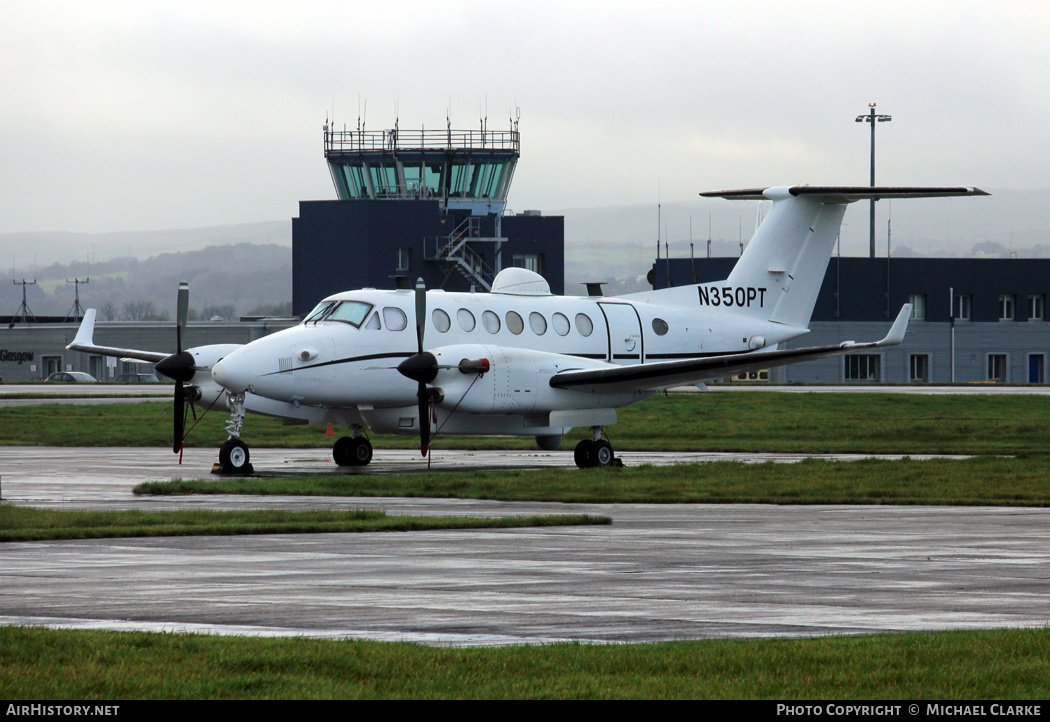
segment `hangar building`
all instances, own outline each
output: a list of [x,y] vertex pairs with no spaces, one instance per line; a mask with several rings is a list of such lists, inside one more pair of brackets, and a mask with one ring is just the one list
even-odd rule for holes
[[[1047,358],[1050,353],[1050,324],[1046,323],[1045,303],[1050,286],[1050,259],[864,258],[831,258],[813,314],[809,333],[784,345],[794,347],[834,344],[844,340],[873,341],[883,337],[903,304],[912,302],[913,312],[903,344],[874,352],[809,362],[770,370],[768,380],[779,383],[839,383],[843,382],[940,383],[962,382],[1045,383]],[[698,258],[694,259],[660,259],[649,274],[654,289],[726,279],[737,258]]]

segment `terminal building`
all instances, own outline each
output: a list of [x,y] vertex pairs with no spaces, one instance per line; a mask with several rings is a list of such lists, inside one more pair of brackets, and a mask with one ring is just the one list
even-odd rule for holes
[[[875,341],[884,335],[904,303],[914,306],[903,344],[872,352],[779,367],[750,379],[784,383],[944,383],[961,382],[1014,383],[1045,383],[1047,358],[1050,353],[1050,325],[1046,321],[1045,303],[1050,286],[1050,259],[864,258],[831,258],[809,327],[811,332],[786,344],[785,348],[834,344],[844,340]],[[738,259],[732,258],[659,259],[648,276],[655,289],[726,279]]]

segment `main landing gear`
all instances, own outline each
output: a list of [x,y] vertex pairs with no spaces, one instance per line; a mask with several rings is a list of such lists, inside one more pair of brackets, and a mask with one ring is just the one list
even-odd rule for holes
[[612,446],[608,440],[603,437],[603,428],[595,425],[592,429],[592,439],[586,439],[578,443],[574,451],[574,461],[580,469],[599,467],[622,466],[622,461],[614,455]]
[[370,463],[373,453],[372,445],[368,439],[362,435],[360,427],[354,427],[354,437],[343,436],[335,442],[333,449],[333,457],[338,466],[363,466]]

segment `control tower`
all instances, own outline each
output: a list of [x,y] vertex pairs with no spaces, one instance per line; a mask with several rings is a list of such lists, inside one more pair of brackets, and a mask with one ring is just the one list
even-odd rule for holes
[[483,120],[478,130],[433,129],[403,130],[397,126],[384,130],[337,130],[331,123],[324,124],[324,153],[338,201],[301,201],[299,217],[293,219],[293,313],[305,313],[330,293],[366,287],[387,288],[422,276],[428,287],[457,291],[488,291],[496,274],[505,267],[522,266],[544,275],[554,293],[564,292],[564,218],[531,211],[513,215],[507,211],[508,194],[520,155],[520,136],[516,119],[506,131],[491,131]]
[[438,199],[448,208],[469,210],[472,215],[503,214],[520,151],[520,136],[515,121],[509,131],[471,130],[453,130],[449,122],[447,129],[402,131],[397,128],[379,131],[353,130],[336,131],[326,124],[324,128],[325,157],[339,198],[343,200],[376,199]]

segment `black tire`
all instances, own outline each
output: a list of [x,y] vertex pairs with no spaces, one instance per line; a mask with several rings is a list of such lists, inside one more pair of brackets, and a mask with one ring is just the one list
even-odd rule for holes
[[250,453],[246,444],[238,438],[230,438],[221,447],[219,453],[219,462],[224,473],[242,473],[247,471],[250,467]]
[[364,466],[369,464],[372,459],[373,453],[373,447],[367,438],[363,437],[359,437],[353,440],[353,446],[351,452],[353,460],[353,464],[359,466]]
[[613,449],[610,443],[603,439],[598,441],[594,442],[592,451],[593,465],[601,467],[608,467],[613,465],[615,459]]
[[595,466],[594,455],[594,441],[586,439],[579,442],[575,448],[574,453],[574,459],[577,466],[582,469]]
[[355,465],[353,450],[354,438],[345,436],[338,439],[333,446],[333,458],[336,464],[340,466],[350,466]]
[[335,444],[333,448],[333,457],[338,466],[363,466],[369,464],[372,458],[373,452],[372,446],[366,437],[341,437]]

